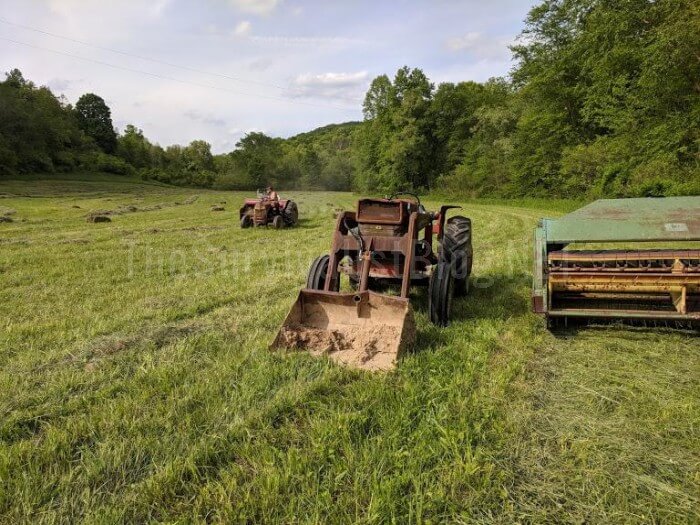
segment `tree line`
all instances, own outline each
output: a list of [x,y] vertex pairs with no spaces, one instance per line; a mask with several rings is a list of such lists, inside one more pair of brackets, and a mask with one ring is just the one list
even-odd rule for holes
[[257,132],[246,134],[229,154],[213,155],[209,144],[199,139],[186,146],[161,146],[150,141],[132,124],[119,133],[114,130],[108,105],[96,94],[84,94],[73,106],[44,87],[38,87],[14,69],[0,85],[0,174],[84,170],[129,174],[173,184],[248,190],[271,183],[283,189],[322,189],[385,193],[398,190],[444,191],[471,196],[560,196],[564,197],[653,196],[700,193],[700,4],[693,0],[545,0],[531,10],[517,44],[511,47],[516,64],[508,78],[434,85],[421,69],[402,67],[391,77],[382,74],[372,81],[363,104],[363,121],[332,125],[282,140]]
[[226,189],[249,190],[259,188],[271,183],[283,188],[350,190],[353,186],[354,171],[353,140],[356,123],[332,125],[288,139],[274,138],[259,132],[248,133],[236,145],[233,152],[214,156],[210,144],[203,140],[196,140],[185,146],[175,145],[164,147],[152,142],[135,125],[127,125],[121,133],[114,129],[110,109],[102,98],[92,93],[83,94],[73,106],[63,97],[56,97],[48,87],[35,85],[14,68],[0,84],[0,177],[29,173],[71,172],[78,170],[136,176],[171,184]]

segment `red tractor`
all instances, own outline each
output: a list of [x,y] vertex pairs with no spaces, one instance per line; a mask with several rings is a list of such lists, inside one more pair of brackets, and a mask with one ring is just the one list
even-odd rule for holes
[[284,227],[290,227],[296,225],[298,221],[298,209],[297,204],[293,201],[288,199],[270,200],[263,191],[258,191],[257,198],[253,199],[245,199],[243,205],[240,209],[240,222],[241,228],[247,228],[255,226],[266,226],[270,224],[277,229]]
[[[470,219],[462,216],[446,217],[449,210],[458,206],[444,205],[436,212],[427,211],[416,196],[408,198],[363,199],[358,202],[357,211],[345,211],[338,216],[329,253],[315,259],[309,271],[306,288],[302,290],[271,347],[304,349],[318,355],[323,354],[347,365],[376,370],[385,370],[393,367],[398,357],[412,342],[415,336],[415,327],[409,297],[410,286],[427,286],[430,318],[435,325],[444,326],[449,324],[453,295],[467,293],[473,257]],[[341,273],[348,276],[352,293],[339,292]],[[395,284],[399,295],[378,293]]]

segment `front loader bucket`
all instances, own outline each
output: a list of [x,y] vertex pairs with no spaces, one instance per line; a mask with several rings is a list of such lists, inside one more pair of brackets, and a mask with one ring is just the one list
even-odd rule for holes
[[314,355],[328,355],[331,359],[348,366],[371,370],[388,370],[395,367],[398,357],[415,341],[415,325],[409,299],[370,292],[342,293],[303,289],[300,293],[270,348],[283,348],[308,351]]

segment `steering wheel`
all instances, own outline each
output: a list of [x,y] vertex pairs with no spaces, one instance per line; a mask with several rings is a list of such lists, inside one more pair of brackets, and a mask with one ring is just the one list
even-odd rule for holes
[[410,192],[396,192],[387,197],[387,200],[393,200],[397,198],[395,197],[402,196],[409,196],[414,198],[412,199],[415,199],[417,206],[421,207],[421,202],[419,197],[417,194]]

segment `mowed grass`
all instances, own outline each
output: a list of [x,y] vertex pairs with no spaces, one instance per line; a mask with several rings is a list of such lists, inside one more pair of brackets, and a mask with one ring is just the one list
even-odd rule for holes
[[[302,354],[282,355],[267,348],[306,277],[309,262],[329,248],[334,208],[352,207],[355,195],[335,193],[293,193],[303,217],[298,228],[240,230],[236,213],[244,194],[173,188],[102,178],[93,182],[31,180],[0,182],[0,214],[14,209],[13,222],[0,224],[0,521],[7,523],[131,522],[398,523],[552,522],[567,523],[698,523],[700,517],[700,339],[693,333],[613,327],[583,329],[553,336],[529,310],[532,231],[538,217],[559,215],[570,204],[554,202],[539,209],[497,203],[462,202],[474,225],[475,261],[471,295],[455,302],[455,323],[443,330],[429,324],[424,290],[413,290],[419,337],[415,349],[393,373],[375,374],[350,370]],[[86,223],[85,214],[98,209],[123,211],[104,224]],[[225,200],[223,213],[209,209]]]

